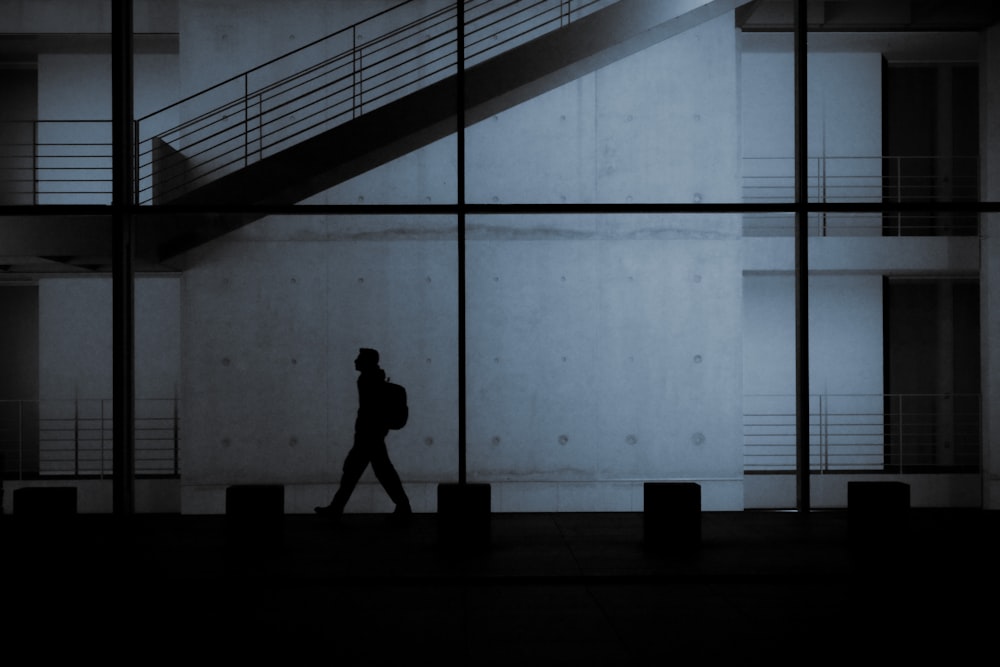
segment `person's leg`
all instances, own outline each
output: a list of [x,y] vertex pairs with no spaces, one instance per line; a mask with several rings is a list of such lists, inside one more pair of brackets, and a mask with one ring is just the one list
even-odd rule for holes
[[315,508],[317,513],[336,515],[342,514],[346,505],[369,461],[367,449],[356,442],[344,460],[340,484],[329,505]]
[[386,491],[390,498],[395,504],[397,513],[411,513],[411,507],[400,478],[389,458],[385,442],[372,443],[370,460],[376,477]]

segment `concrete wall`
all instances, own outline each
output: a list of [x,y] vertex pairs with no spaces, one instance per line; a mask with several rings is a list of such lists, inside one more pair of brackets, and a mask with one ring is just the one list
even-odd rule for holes
[[[490,203],[533,202],[713,202],[736,201],[740,191],[739,63],[738,36],[732,28],[732,14],[728,14],[608,66],[563,87],[477,124],[467,132],[468,201]],[[705,233],[715,233],[717,221],[707,221]],[[735,220],[729,220],[728,234],[739,228]]]
[[476,478],[499,485],[504,505],[516,509],[547,507],[580,510],[635,510],[641,508],[636,480],[697,479],[703,483],[707,508],[738,506],[741,501],[739,307],[739,243],[722,240],[655,238],[644,239],[558,238],[472,242],[469,258],[477,268],[470,285],[470,376],[471,444],[470,462]]
[[[41,399],[110,398],[112,387],[111,299],[112,295],[111,277],[69,277],[43,278],[39,280],[40,389]],[[177,383],[180,358],[179,279],[175,276],[138,276],[136,283],[136,397],[172,397]]]
[[[740,303],[742,288],[739,218],[732,216],[627,218],[593,217],[470,218],[468,253],[469,479],[493,483],[496,510],[635,510],[641,508],[641,482],[650,479],[694,479],[703,483],[707,509],[742,508]],[[410,388],[412,423],[389,439],[391,453],[418,510],[433,511],[436,484],[457,479],[457,346],[456,245],[453,219],[269,218],[190,254],[183,278],[184,511],[220,512],[223,486],[238,482],[285,482],[289,511],[307,511],[330,496],[350,440],[356,398],[351,363],[359,345],[379,347],[388,373]],[[730,201],[738,195],[739,145],[736,35],[731,14],[483,122],[468,131],[469,199],[479,201]],[[447,201],[454,191],[454,140],[443,141],[335,188],[314,202]],[[386,510],[388,500],[368,477],[349,510]]]

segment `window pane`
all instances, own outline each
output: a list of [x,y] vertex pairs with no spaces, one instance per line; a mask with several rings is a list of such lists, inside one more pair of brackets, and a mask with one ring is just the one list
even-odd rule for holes
[[[637,52],[605,62],[586,48],[597,36],[575,35],[576,42],[560,45],[592,58],[580,64],[601,63],[600,69],[573,69],[574,78],[564,81],[553,75],[531,85],[523,99],[512,93],[483,104],[495,109],[469,128],[467,137],[468,201],[480,203],[594,203],[689,203],[737,201],[740,195],[738,81],[736,38],[731,13],[702,20],[688,30],[670,32],[674,24],[663,15],[664,24],[652,31],[662,39]],[[511,76],[532,74],[533,60]],[[488,83],[473,80],[469,84],[488,88]],[[663,12],[676,6],[664,2]]]
[[[741,435],[741,390],[736,378],[740,363],[741,266],[738,227],[725,216],[680,216],[605,217],[567,216],[477,217],[470,222],[468,307],[469,347],[469,467],[472,478],[497,486],[502,510],[589,511],[637,509],[643,480],[678,478],[704,480],[706,497],[720,499],[732,492],[743,467],[740,451],[724,444]],[[707,232],[728,228],[729,234]]]
[[[407,389],[411,416],[405,430],[390,432],[387,441],[391,458],[418,511],[433,511],[434,487],[443,480],[457,478],[457,307],[457,250],[455,218],[430,216],[272,216],[184,255],[180,297],[183,304],[182,454],[186,470],[194,471],[199,483],[219,486],[277,478],[302,490],[286,500],[288,512],[311,512],[314,506],[327,503],[340,478],[341,467],[352,444],[358,399],[354,361],[361,347],[378,349],[385,374]],[[348,511],[384,511],[393,505],[381,491],[367,493],[367,477],[348,505]],[[223,497],[190,490],[182,497],[186,511],[221,511]]]

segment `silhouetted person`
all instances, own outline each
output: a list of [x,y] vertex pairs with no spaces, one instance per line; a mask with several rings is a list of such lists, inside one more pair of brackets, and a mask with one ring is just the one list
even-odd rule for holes
[[366,467],[370,464],[378,480],[396,505],[394,516],[405,518],[411,514],[411,508],[399,476],[389,458],[385,442],[385,438],[389,430],[385,424],[381,400],[382,390],[386,375],[379,365],[379,354],[375,349],[361,348],[355,362],[355,369],[361,373],[357,381],[359,404],[355,425],[354,444],[345,459],[339,487],[329,505],[314,508],[318,514],[339,517],[343,512],[349,498]]

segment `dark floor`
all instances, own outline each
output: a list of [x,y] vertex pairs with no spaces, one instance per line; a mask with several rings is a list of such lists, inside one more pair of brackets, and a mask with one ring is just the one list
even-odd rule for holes
[[680,659],[828,663],[854,659],[945,660],[951,665],[981,660],[981,651],[995,649],[1000,594],[997,540],[1000,512],[913,509],[904,528],[858,537],[845,512],[707,512],[702,514],[701,538],[693,548],[650,549],[644,542],[642,514],[494,514],[485,548],[459,548],[443,540],[436,515],[416,515],[407,525],[395,525],[380,515],[347,515],[338,525],[317,516],[289,515],[247,527],[221,516],[76,516],[62,519],[0,516],[3,563],[3,634],[8,644],[33,648],[37,655],[113,656],[117,652],[151,661],[278,658],[286,665],[313,659],[334,665],[422,663],[429,660],[466,665],[535,664],[635,664]]

